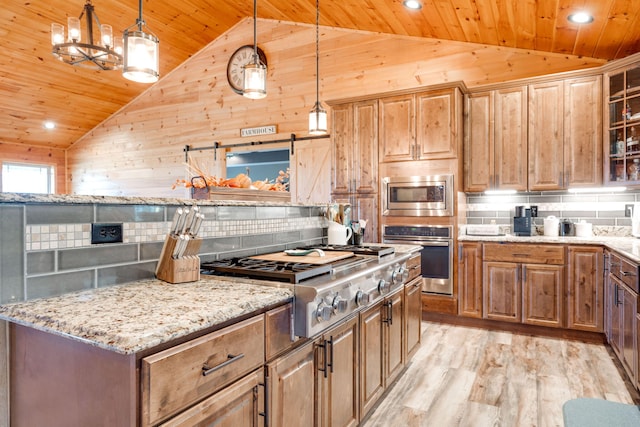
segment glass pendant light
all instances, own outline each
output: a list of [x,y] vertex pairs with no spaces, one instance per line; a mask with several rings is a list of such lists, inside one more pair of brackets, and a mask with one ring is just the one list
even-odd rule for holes
[[124,55],[123,76],[130,80],[142,83],[151,83],[156,82],[159,78],[159,39],[147,28],[142,16],[142,0],[139,0],[139,16],[135,24],[124,30]]
[[327,133],[327,112],[323,109],[319,99],[319,0],[316,0],[316,102],[309,114],[309,134],[314,135],[322,135]]
[[266,84],[267,68],[265,64],[260,60],[257,49],[257,27],[256,23],[257,17],[257,0],[254,0],[254,52],[252,61],[246,64],[243,68],[243,96],[252,99],[261,99],[266,97]]

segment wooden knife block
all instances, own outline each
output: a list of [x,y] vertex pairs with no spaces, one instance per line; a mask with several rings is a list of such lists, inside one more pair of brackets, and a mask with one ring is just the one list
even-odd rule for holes
[[171,283],[178,283],[193,282],[200,279],[200,260],[198,253],[202,243],[202,239],[190,239],[182,257],[177,259],[172,256],[175,248],[179,240],[176,236],[168,235],[165,241],[156,270],[156,277],[161,280]]

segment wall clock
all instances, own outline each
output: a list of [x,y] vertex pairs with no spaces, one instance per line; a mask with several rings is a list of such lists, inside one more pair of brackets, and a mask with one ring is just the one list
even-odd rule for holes
[[[254,45],[244,45],[237,49],[231,56],[228,62],[227,69],[227,76],[228,82],[233,91],[239,94],[243,94],[243,66],[252,61],[254,50]],[[266,56],[263,51],[258,46],[257,51],[260,59],[266,66],[267,64]]]

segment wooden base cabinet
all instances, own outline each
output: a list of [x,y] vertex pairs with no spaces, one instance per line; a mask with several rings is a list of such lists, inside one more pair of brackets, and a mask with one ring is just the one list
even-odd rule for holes
[[320,394],[318,388],[318,372],[316,364],[316,349],[320,340],[310,341],[299,348],[267,365],[268,412],[268,426],[294,427],[318,426],[318,420],[316,408]]
[[608,251],[607,253],[609,272],[606,282],[607,293],[606,297],[605,316],[607,320],[607,336],[610,344],[632,382],[638,384],[638,297],[640,290],[638,279],[639,268],[637,264]]
[[356,316],[324,334],[318,349],[322,353],[317,359],[322,363],[322,368],[318,367],[319,371],[320,395],[319,401],[320,425],[324,427],[336,427],[357,426],[359,422],[359,400],[358,391],[359,379],[358,358],[359,354],[358,329],[358,317]]
[[361,334],[360,349],[360,373],[361,383],[360,410],[363,417],[373,408],[389,384],[393,382],[401,372],[405,364],[403,344],[403,334],[404,290],[400,289],[360,314],[360,330]]
[[479,318],[483,317],[482,304],[483,299],[482,292],[482,243],[476,242],[465,242],[459,244],[458,255],[458,315],[468,317]]
[[567,308],[567,328],[574,329],[599,332],[604,332],[604,303],[603,248],[595,246],[568,246],[568,263],[567,286],[568,295]]
[[422,330],[421,327],[422,315],[422,294],[421,290],[422,286],[422,278],[418,277],[406,284],[404,292],[405,304],[404,303],[405,310],[404,315],[405,321],[404,338],[404,356],[406,361],[411,359],[420,346]]
[[359,422],[359,379],[358,358],[359,352],[358,317],[354,316],[323,334],[322,336],[275,360],[267,365],[268,415],[270,426],[287,427],[305,427],[312,426],[335,427],[356,426]]
[[500,244],[487,243],[483,244],[483,308],[484,318],[512,322],[554,327],[563,327],[564,283],[564,246],[554,245]]

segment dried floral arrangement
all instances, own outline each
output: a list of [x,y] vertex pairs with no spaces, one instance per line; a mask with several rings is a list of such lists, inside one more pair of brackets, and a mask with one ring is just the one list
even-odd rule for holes
[[211,175],[206,172],[195,163],[193,164],[186,164],[187,170],[192,177],[190,180],[184,179],[179,179],[172,185],[172,189],[183,186],[186,188],[195,188],[200,189],[216,187],[237,188],[242,188],[267,191],[289,191],[289,187],[290,167],[284,171],[280,170],[278,177],[274,180],[267,179],[263,180],[252,181],[248,175],[241,173],[232,178],[222,178]]

